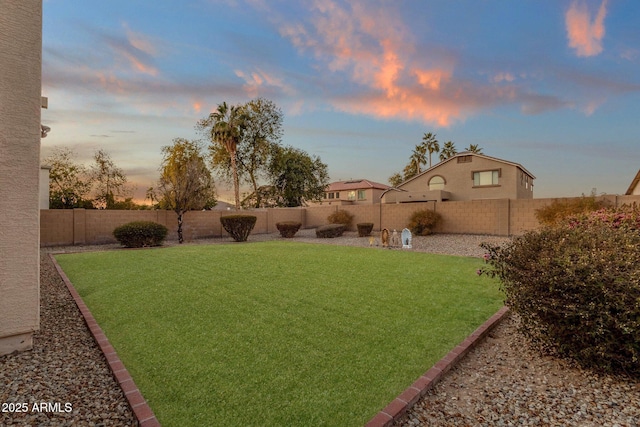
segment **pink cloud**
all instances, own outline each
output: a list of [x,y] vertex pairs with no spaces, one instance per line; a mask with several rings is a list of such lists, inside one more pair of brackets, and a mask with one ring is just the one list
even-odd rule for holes
[[586,4],[579,0],[574,0],[565,15],[565,21],[569,43],[570,47],[575,49],[577,55],[582,57],[595,56],[602,52],[602,40],[605,34],[604,20],[607,13],[607,0],[603,0],[593,21],[591,19],[591,14]]

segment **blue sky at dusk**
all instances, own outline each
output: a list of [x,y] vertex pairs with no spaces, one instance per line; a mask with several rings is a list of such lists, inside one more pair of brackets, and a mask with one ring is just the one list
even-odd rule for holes
[[[43,22],[43,95],[49,97],[49,109],[42,112],[42,122],[53,129],[42,142],[42,157],[46,157],[54,146],[70,146],[87,165],[95,149],[106,149],[136,187],[138,199],[157,181],[162,149],[177,137],[197,139],[194,125],[224,101],[235,105],[260,96],[274,101],[284,111],[284,143],[317,155],[329,166],[331,180],[365,178],[385,184],[392,173],[401,171],[425,132],[434,132],[441,144],[452,140],[459,151],[475,143],[488,155],[519,163],[536,176],[534,197],[578,196],[596,189],[598,193],[624,194],[640,166],[640,3],[635,0],[428,1],[232,0],[139,1],[45,0]],[[219,193],[224,194],[229,185],[218,182]]]

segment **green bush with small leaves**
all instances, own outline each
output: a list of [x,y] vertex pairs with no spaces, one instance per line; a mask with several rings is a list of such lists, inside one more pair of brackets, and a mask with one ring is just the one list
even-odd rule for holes
[[425,236],[431,234],[434,228],[439,224],[442,219],[440,214],[431,210],[419,210],[412,213],[409,223],[407,227],[414,235]]
[[238,215],[229,215],[220,217],[220,221],[223,227],[232,237],[237,242],[245,242],[256,223],[258,217],[251,215],[236,214]]
[[353,221],[354,215],[345,210],[337,210],[337,211],[328,216],[327,219],[330,224],[344,224],[348,230],[351,226]]
[[359,237],[365,237],[370,235],[373,229],[374,224],[372,223],[358,223],[357,226],[358,233]]
[[302,225],[300,222],[290,221],[286,221],[282,222],[276,223],[276,227],[280,233],[281,236],[285,238],[293,238]]
[[598,200],[593,196],[582,196],[584,197],[561,201],[555,200],[550,204],[535,210],[534,214],[536,218],[541,225],[555,225],[569,217],[576,215],[585,214],[608,207],[610,204],[606,199]]
[[331,238],[338,237],[342,236],[347,227],[343,224],[330,224],[321,226],[316,229],[316,238]]
[[575,360],[582,366],[611,373],[624,373],[640,378],[640,211],[634,207],[620,210],[603,210],[571,218],[558,225],[526,233],[503,247],[482,244],[487,251],[485,258],[489,266],[479,271],[500,278],[506,297],[506,304],[521,317],[521,332],[545,351]]
[[113,234],[120,244],[129,248],[134,248],[160,246],[165,239],[168,233],[168,229],[163,225],[150,221],[136,221],[125,224],[114,229]]

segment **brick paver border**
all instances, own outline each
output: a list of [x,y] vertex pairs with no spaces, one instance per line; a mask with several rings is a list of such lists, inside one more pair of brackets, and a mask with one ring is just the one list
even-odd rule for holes
[[503,307],[463,341],[446,355],[402,393],[397,397],[367,423],[365,427],[390,427],[398,420],[422,397],[453,367],[491,331],[505,316],[509,310],[507,307]]
[[56,260],[52,252],[48,255],[53,262],[55,267],[68,289],[83,317],[87,326],[105,357],[111,371],[122,390],[138,422],[140,427],[160,427],[161,425],[139,390],[132,378],[104,333],[98,324],[90,311]]

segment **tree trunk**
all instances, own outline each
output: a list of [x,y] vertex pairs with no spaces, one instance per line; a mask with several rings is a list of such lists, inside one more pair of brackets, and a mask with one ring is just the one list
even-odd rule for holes
[[239,181],[237,169],[236,157],[236,153],[237,152],[233,151],[230,157],[233,175],[234,184],[235,206],[236,210],[240,210],[240,206],[239,185]]
[[179,244],[182,244],[184,242],[182,230],[183,220],[183,216],[184,212],[183,211],[179,211],[181,212],[178,212],[178,231],[177,229],[178,236],[178,240]]

